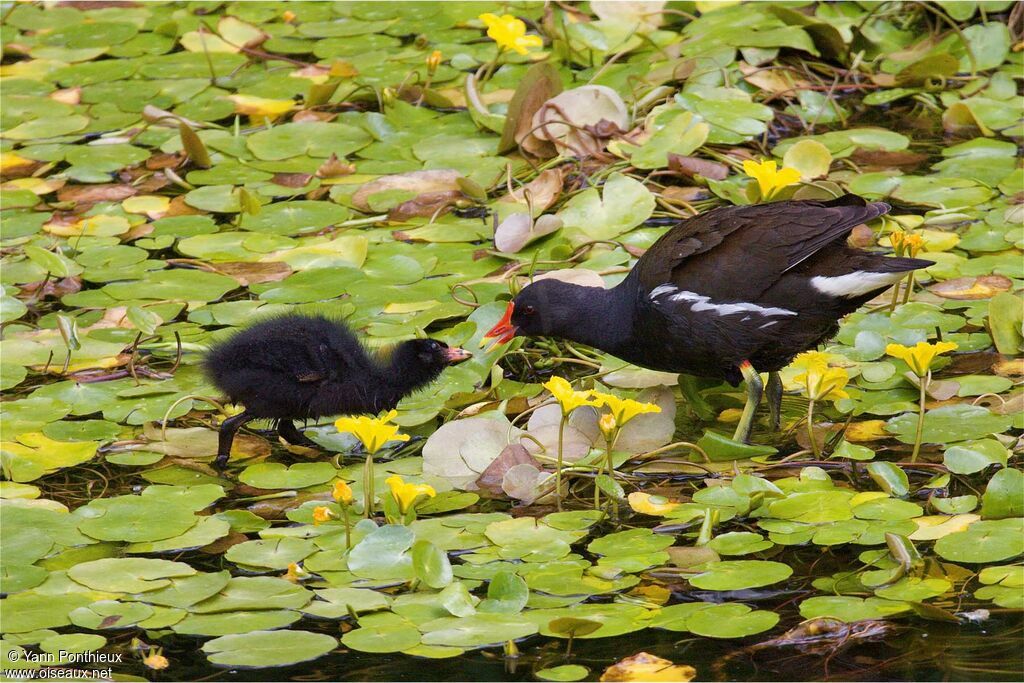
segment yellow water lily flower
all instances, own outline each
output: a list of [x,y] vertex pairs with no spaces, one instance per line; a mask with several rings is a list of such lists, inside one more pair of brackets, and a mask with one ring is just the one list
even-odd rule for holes
[[332,496],[338,503],[346,505],[350,504],[353,500],[353,492],[350,486],[345,481],[338,481],[334,483],[332,491]]
[[282,577],[282,578],[293,583],[297,583],[300,581],[310,578],[311,574],[300,565],[294,562],[289,564],[286,572]]
[[634,511],[645,514],[663,516],[678,508],[682,504],[669,502],[659,496],[652,496],[649,494],[641,492],[634,492],[627,495],[627,500],[630,506]]
[[805,371],[794,378],[795,383],[802,384],[809,398],[814,401],[825,400],[835,400],[850,397],[843,389],[849,381],[849,374],[844,368],[834,367],[829,367],[826,360],[826,354],[811,351],[800,354],[794,361],[794,365],[805,368]]
[[608,408],[620,428],[637,415],[651,413],[660,413],[661,409],[658,405],[650,403],[637,401],[632,399],[625,399],[609,394],[594,392],[594,398],[598,401],[598,405]]
[[562,409],[563,415],[568,415],[577,408],[585,406],[595,406],[599,403],[592,395],[593,391],[576,391],[568,381],[560,377],[552,377],[549,381],[543,384],[544,388],[548,390],[558,402]]
[[162,647],[158,647],[150,649],[142,661],[145,666],[153,670],[161,670],[166,669],[169,665],[169,661],[163,654]]
[[744,173],[757,181],[762,199],[770,199],[775,193],[784,188],[798,183],[801,178],[800,172],[795,168],[785,167],[778,169],[775,160],[766,160],[759,162],[744,159],[743,166]]
[[441,50],[435,50],[426,58],[426,65],[429,73],[432,74],[436,71],[441,63],[443,56]]
[[615,433],[618,428],[618,424],[614,415],[610,413],[607,413],[600,416],[598,423],[599,428],[603,435],[607,439],[613,439]]
[[958,348],[957,343],[940,341],[935,343],[919,342],[913,347],[908,347],[901,344],[889,344],[886,348],[886,353],[891,356],[905,361],[912,372],[919,377],[926,377],[936,356]]
[[486,12],[478,17],[487,27],[487,35],[492,39],[503,49],[511,49],[521,55],[527,55],[530,48],[543,47],[543,40],[539,35],[526,35],[526,25],[520,20],[511,15],[506,14],[501,16]]
[[399,426],[388,423],[397,416],[397,411],[393,410],[380,417],[361,416],[353,417],[343,417],[336,420],[335,427],[339,433],[351,433],[361,441],[368,453],[374,454],[378,451],[389,441],[406,441],[410,439],[409,435],[398,433]]
[[904,231],[895,231],[889,234],[890,242],[894,250],[896,256],[908,256],[913,257],[921,250],[924,240],[922,236]]
[[336,515],[326,506],[317,506],[313,512],[313,521],[314,525],[317,525],[328,522],[336,518]]
[[399,475],[394,475],[384,480],[399,506],[400,512],[403,514],[413,507],[419,497],[422,496],[432,497],[436,496],[436,492],[433,487],[426,484],[420,484],[406,483]]

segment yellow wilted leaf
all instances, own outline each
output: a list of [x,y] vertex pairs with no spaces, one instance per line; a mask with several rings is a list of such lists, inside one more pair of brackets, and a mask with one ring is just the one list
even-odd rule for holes
[[7,173],[16,170],[30,167],[38,162],[25,158],[12,152],[4,152],[0,154],[0,173]]
[[664,500],[646,493],[640,492],[633,492],[628,495],[627,499],[630,506],[634,511],[645,514],[662,516],[667,514],[680,506],[680,503],[662,502]]
[[889,494],[879,491],[866,491],[854,495],[849,501],[849,506],[853,508],[864,503],[881,498],[887,498]]
[[125,212],[133,214],[144,214],[151,218],[156,218],[164,214],[169,210],[170,198],[161,196],[151,195],[143,195],[125,199],[122,203],[122,207]]
[[889,438],[891,435],[885,431],[886,422],[882,420],[867,420],[867,421],[851,423],[847,428],[845,434],[845,440],[852,442],[860,442],[871,441]]
[[55,222],[48,223],[43,226],[43,230],[51,234],[67,237],[83,235],[90,236],[114,236],[123,234],[129,231],[131,226],[128,220],[122,216],[98,215],[85,218],[70,224]]
[[960,236],[956,233],[925,228],[918,231],[917,234],[921,236],[923,240],[923,250],[927,252],[941,252],[948,251],[956,246],[960,240]]
[[961,514],[952,516],[940,515],[919,517],[912,520],[919,528],[908,537],[911,540],[935,540],[950,534],[964,530],[973,523],[981,519],[980,515],[972,514]]
[[606,669],[599,681],[606,682],[633,681],[659,681],[690,682],[696,675],[696,670],[690,665],[677,665],[670,661],[645,652],[642,652],[624,659]]
[[64,179],[50,178],[46,179],[40,178],[27,177],[13,180],[3,184],[4,189],[18,190],[19,189],[28,190],[39,196],[51,193],[61,188],[65,183]]
[[296,103],[292,100],[281,100],[264,98],[250,95],[243,95],[235,94],[227,97],[235,103],[235,112],[258,118],[267,118],[276,119],[295,108]]

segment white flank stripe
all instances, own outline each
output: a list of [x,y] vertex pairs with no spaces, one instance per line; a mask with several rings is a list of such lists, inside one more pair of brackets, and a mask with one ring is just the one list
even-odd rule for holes
[[680,291],[675,287],[669,284],[661,284],[649,293],[652,300],[667,295],[670,301],[691,302],[691,311],[695,312],[714,311],[718,316],[723,316],[741,313],[752,313],[764,316],[795,316],[796,312],[788,309],[775,307],[763,307],[749,302],[719,303],[711,302],[709,297],[686,291]]
[[813,288],[819,292],[831,296],[849,298],[866,294],[874,290],[894,284],[906,275],[902,272],[890,272],[882,273],[863,271],[856,271],[845,275],[832,277],[822,276],[814,276],[810,281]]

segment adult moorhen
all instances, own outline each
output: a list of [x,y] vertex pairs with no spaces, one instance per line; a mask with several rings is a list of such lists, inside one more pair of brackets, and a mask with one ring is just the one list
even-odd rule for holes
[[626,278],[614,288],[586,287],[548,279],[524,287],[486,337],[505,343],[517,334],[559,337],[584,343],[646,368],[726,380],[735,387],[744,378],[748,383],[747,400],[734,440],[747,441],[763,387],[758,372],[769,372],[768,393],[773,422],[778,426],[782,387],[778,373],[795,355],[818,344],[838,331],[838,320],[901,279],[906,272],[933,264],[929,260],[894,258],[849,247],[845,242],[854,227],[888,212],[890,207],[882,202],[868,203],[858,196],[848,195],[829,201],[785,201],[759,205],[719,208],[685,221],[668,231],[641,257]]
[[349,413],[376,413],[394,408],[400,399],[434,380],[446,366],[470,357],[468,352],[431,339],[414,339],[397,344],[388,360],[369,353],[348,328],[340,322],[321,316],[287,314],[260,322],[213,346],[204,360],[204,368],[212,383],[226,395],[231,402],[244,405],[245,411],[225,420],[220,428],[216,467],[221,471],[226,466],[234,436],[241,426],[254,419],[272,419],[276,424],[277,433],[289,443],[303,445],[311,444],[294,425],[293,420]]

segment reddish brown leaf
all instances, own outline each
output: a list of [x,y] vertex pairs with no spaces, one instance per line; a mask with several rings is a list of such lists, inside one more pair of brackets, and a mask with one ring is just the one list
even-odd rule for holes
[[693,177],[697,175],[716,180],[724,180],[728,175],[729,169],[725,164],[689,156],[684,156],[668,152],[668,162],[669,169],[687,177]]
[[540,465],[527,450],[526,448],[519,444],[510,444],[504,448],[498,456],[480,475],[475,483],[480,489],[496,497],[505,497],[502,487],[503,478],[508,470],[515,465],[528,464],[535,466],[539,469]]
[[431,217],[441,215],[449,210],[458,199],[465,198],[461,191],[443,191],[424,193],[391,209],[388,214],[389,220],[400,222],[416,217]]
[[63,187],[58,193],[58,200],[62,202],[74,202],[78,204],[105,202],[118,202],[133,196],[139,192],[136,188],[125,184],[100,184],[96,185],[72,185]]
[[289,276],[293,271],[285,262],[226,262],[214,264],[217,270],[233,278],[243,286],[259,283],[280,281]]
[[300,188],[306,186],[312,177],[312,174],[296,173],[277,173],[272,177],[272,182],[281,186],[291,188]]
[[[55,298],[59,298],[65,295],[77,292],[82,289],[82,283],[81,278],[76,276],[55,280],[50,279],[21,285],[21,289],[18,298],[25,299],[38,298],[36,299]],[[43,285],[43,289],[41,294],[39,294],[39,285]]]
[[851,155],[850,159],[865,171],[892,168],[898,168],[909,170],[917,167],[929,159],[928,155],[906,151],[863,150],[859,149]]

